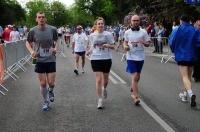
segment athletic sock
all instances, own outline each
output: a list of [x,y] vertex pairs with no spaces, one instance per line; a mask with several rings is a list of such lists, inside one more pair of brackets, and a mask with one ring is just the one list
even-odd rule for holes
[[47,99],[48,95],[48,90],[45,86],[45,88],[40,87],[41,92],[44,100],[45,102],[48,101],[48,97]]
[[54,87],[49,87],[49,91],[53,91]]
[[187,91],[184,91],[183,93],[186,98],[187,96]]
[[189,96],[190,98],[193,93],[191,89],[190,89],[188,90],[187,91],[187,92]]

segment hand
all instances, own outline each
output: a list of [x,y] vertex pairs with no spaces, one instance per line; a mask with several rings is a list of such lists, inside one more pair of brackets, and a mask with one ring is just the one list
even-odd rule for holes
[[33,51],[31,53],[32,58],[37,58],[39,55],[37,52]]
[[109,48],[109,44],[103,44],[103,46],[101,47],[105,48]]
[[72,50],[72,54],[74,54],[74,50]]
[[53,48],[52,50],[52,54],[55,55],[57,51],[57,48]]
[[91,52],[92,51],[87,51],[86,54],[88,56],[90,56]]
[[130,51],[130,47],[129,46],[125,46],[124,49],[126,51]]

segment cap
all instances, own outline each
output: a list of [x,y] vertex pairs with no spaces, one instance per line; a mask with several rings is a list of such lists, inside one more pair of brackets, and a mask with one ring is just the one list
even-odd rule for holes
[[190,20],[190,16],[186,14],[183,14],[180,18],[180,20],[187,22],[191,21]]
[[77,29],[82,29],[82,27],[83,26],[79,25],[78,24]]

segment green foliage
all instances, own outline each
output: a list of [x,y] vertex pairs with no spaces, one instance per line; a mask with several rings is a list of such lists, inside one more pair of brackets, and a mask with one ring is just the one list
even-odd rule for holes
[[10,24],[14,24],[20,21],[26,20],[25,19],[25,11],[21,6],[16,0],[0,0],[0,10],[1,8],[0,19],[1,17],[0,25],[4,26]]

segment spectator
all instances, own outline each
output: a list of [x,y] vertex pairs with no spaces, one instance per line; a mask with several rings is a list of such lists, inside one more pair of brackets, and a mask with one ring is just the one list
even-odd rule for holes
[[5,43],[11,42],[10,41],[10,34],[12,30],[11,28],[13,27],[10,25],[8,25],[6,29],[2,32],[2,37]]
[[13,31],[10,32],[10,41],[13,42],[20,40],[20,34],[17,30],[16,26],[13,26]]

